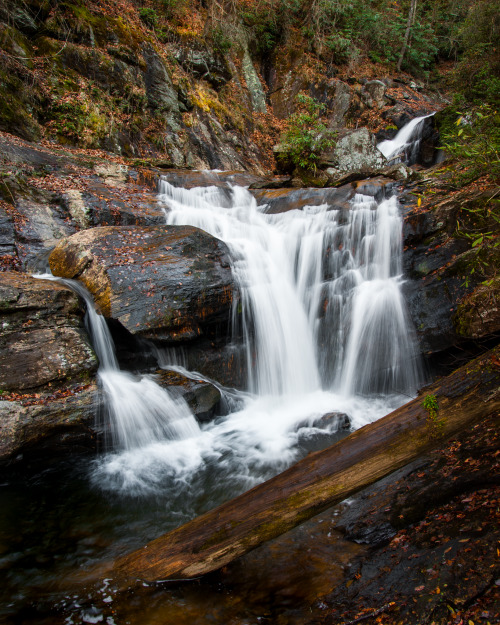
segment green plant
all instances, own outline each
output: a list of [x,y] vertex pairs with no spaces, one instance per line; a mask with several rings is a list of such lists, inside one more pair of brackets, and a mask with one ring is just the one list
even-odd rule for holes
[[289,160],[297,167],[307,170],[316,170],[321,153],[335,145],[335,134],[327,128],[321,120],[321,114],[324,109],[323,105],[313,98],[302,93],[297,96],[300,109],[288,119],[288,129],[284,134],[281,141],[282,149],[285,159]]
[[158,22],[158,16],[156,10],[148,7],[144,7],[139,10],[139,16],[142,21],[150,28],[155,28]]
[[439,406],[436,395],[432,394],[428,394],[424,399],[421,406],[427,411],[428,415],[427,420],[427,424],[431,432],[431,437],[438,437],[442,434],[444,427],[444,419],[438,419]]
[[455,113],[458,117],[453,125],[448,124],[442,131],[442,141],[443,147],[450,156],[460,160],[461,164],[460,170],[453,177],[457,184],[463,185],[483,175],[488,174],[494,178],[500,175],[500,113],[495,108],[488,104],[482,104],[470,109],[467,113]]
[[221,26],[219,25],[213,27],[210,31],[209,37],[210,37],[214,51],[224,55],[228,52],[232,45],[231,39]]

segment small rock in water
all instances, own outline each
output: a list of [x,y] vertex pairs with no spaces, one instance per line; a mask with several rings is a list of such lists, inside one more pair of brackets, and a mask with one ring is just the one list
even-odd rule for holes
[[349,430],[351,427],[351,421],[350,417],[346,414],[338,411],[327,413],[321,417],[321,418],[314,422],[314,426],[319,428],[323,428],[328,427],[329,429],[342,430]]
[[102,613],[95,607],[90,607],[87,611],[83,612],[81,616],[82,618],[82,622],[86,623],[95,624],[103,621],[104,618]]

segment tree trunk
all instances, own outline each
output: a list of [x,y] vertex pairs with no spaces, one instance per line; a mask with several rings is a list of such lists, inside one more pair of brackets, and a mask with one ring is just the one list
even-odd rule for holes
[[416,18],[417,0],[411,0],[404,40],[397,66],[397,71],[400,72],[403,60],[407,49],[409,44],[411,31]]
[[[142,548],[117,560],[106,574],[121,586],[138,579],[147,581],[195,577],[216,570],[268,540],[280,535],[414,460],[450,437],[500,408],[500,346],[427,388],[422,395],[378,421],[360,429],[328,449],[311,454],[281,474],[213,510],[158,538]],[[433,418],[423,406],[423,400],[431,395],[427,403],[432,406],[436,400],[439,407]]]

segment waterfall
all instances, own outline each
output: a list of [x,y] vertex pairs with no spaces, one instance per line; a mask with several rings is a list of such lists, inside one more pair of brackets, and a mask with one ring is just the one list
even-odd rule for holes
[[144,375],[140,376],[121,371],[116,358],[114,343],[104,317],[97,312],[91,295],[83,285],[75,280],[61,279],[48,274],[41,274],[34,277],[57,281],[67,285],[84,300],[87,309],[86,323],[93,346],[99,361],[98,379],[104,393],[104,405],[108,413],[114,449],[132,451],[166,439],[182,439],[199,434],[199,428],[186,403],[180,398],[172,398],[167,391],[159,386],[151,376]]
[[[119,370],[105,320],[96,312],[89,294],[77,283],[65,280],[87,303],[91,334],[100,362],[99,375],[112,423],[115,449],[96,460],[90,480],[99,488],[136,496],[152,492],[163,501],[173,527],[280,472],[308,452],[337,441],[345,414],[354,429],[378,419],[406,401],[421,384],[418,353],[401,292],[401,220],[396,196],[377,202],[372,196],[356,194],[349,206],[336,207],[326,204],[271,215],[241,186],[177,188],[162,179],[160,193],[168,224],[194,225],[226,242],[229,248],[233,274],[241,294],[233,313],[234,338],[244,350],[248,368],[248,392],[233,391],[230,414],[199,427],[183,401],[174,400],[148,376],[135,376]],[[168,364],[169,352],[160,350],[163,366]]]
[[375,394],[414,394],[421,381],[416,343],[401,293],[401,220],[395,195],[378,203],[371,196],[356,194],[348,210],[339,210],[325,204],[273,215],[266,214],[247,190],[241,187],[224,188],[208,187],[190,189],[176,188],[166,180],[161,180],[160,193],[166,207],[166,219],[169,224],[187,224],[196,226],[225,241],[230,248],[233,272],[241,293],[241,323],[249,372],[249,390],[260,396],[302,396],[322,389],[347,396]]
[[429,115],[418,117],[413,119],[400,129],[393,139],[380,142],[377,146],[378,150],[392,163],[396,163],[403,162],[408,165],[412,165],[416,162],[420,148],[425,119],[432,117],[434,113]]

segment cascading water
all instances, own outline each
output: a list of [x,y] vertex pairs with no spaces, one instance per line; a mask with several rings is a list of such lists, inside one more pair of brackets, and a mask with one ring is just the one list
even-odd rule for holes
[[254,394],[286,397],[302,395],[323,389],[348,397],[371,394],[413,394],[421,381],[418,357],[400,289],[401,273],[401,221],[395,196],[378,203],[370,196],[356,194],[349,210],[333,210],[328,204],[268,216],[247,190],[241,187],[233,187],[228,198],[228,190],[215,187],[188,189],[174,187],[163,179],[160,190],[161,196],[168,207],[166,217],[169,224],[189,224],[200,228],[225,241],[231,250],[234,274],[241,290],[241,320],[249,371],[249,388]]
[[393,139],[380,142],[377,146],[378,150],[392,163],[396,163],[403,162],[408,165],[412,165],[416,162],[420,147],[425,120],[435,114],[431,114],[413,119],[400,129]]
[[166,439],[182,439],[199,434],[200,429],[183,398],[173,398],[149,376],[136,376],[120,370],[115,354],[115,347],[105,319],[96,310],[91,296],[82,284],[73,280],[57,278],[49,274],[36,275],[37,278],[54,280],[66,284],[84,300],[87,308],[86,322],[93,346],[99,361],[98,378],[104,393],[104,403],[109,416],[113,446],[114,450],[124,450],[129,452]]

